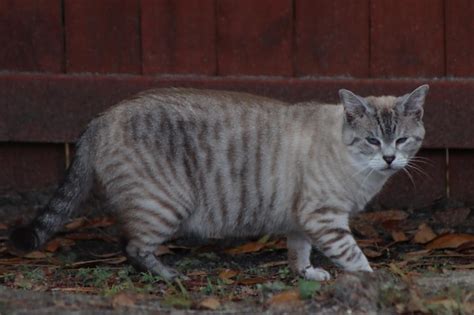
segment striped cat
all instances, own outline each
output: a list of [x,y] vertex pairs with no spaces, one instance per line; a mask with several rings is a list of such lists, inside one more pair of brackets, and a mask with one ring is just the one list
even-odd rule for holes
[[131,261],[145,269],[169,279],[176,276],[177,272],[161,263],[153,253],[159,245],[177,235],[198,235],[204,237],[255,236],[270,233],[286,234],[290,267],[298,274],[308,279],[325,280],[331,278],[328,272],[311,264],[310,253],[313,245],[344,269],[350,271],[372,271],[367,259],[357,245],[349,229],[347,216],[362,209],[381,188],[389,177],[407,165],[420,147],[425,133],[422,121],[423,106],[429,86],[423,85],[409,94],[399,97],[387,96],[362,98],[347,90],[339,90],[342,105],[325,105],[308,102],[291,105],[272,99],[242,93],[184,89],[161,89],[148,92],[123,102],[96,118],[90,123],[78,142],[76,155],[64,181],[46,207],[29,226],[16,228],[10,236],[12,245],[23,251],[33,250],[43,245],[72,215],[91,190],[94,182],[99,185],[120,223],[127,238],[126,252]]

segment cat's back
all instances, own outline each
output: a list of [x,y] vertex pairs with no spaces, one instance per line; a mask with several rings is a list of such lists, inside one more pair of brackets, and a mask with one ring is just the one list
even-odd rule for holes
[[130,99],[120,103],[109,111],[106,115],[131,115],[165,111],[169,116],[177,115],[181,118],[212,118],[211,114],[219,114],[223,112],[235,112],[240,113],[244,111],[253,112],[272,112],[279,111],[286,108],[289,104],[275,99],[241,92],[210,90],[206,90],[187,88],[164,88],[162,89],[156,89],[143,92]]

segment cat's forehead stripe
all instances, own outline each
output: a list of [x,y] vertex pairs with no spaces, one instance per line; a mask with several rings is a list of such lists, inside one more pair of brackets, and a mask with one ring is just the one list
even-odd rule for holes
[[376,118],[378,124],[381,131],[382,135],[388,137],[392,137],[395,131],[396,127],[396,116],[394,111],[390,109],[386,108],[384,108],[377,111]]

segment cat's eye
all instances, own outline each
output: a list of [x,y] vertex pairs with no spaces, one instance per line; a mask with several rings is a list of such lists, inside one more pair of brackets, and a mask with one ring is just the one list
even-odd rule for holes
[[373,137],[368,137],[367,136],[366,141],[369,143],[373,145],[380,146],[381,144],[379,140]]
[[400,137],[402,138],[398,138],[396,141],[397,146],[398,145],[402,144],[406,142],[408,138],[406,137]]

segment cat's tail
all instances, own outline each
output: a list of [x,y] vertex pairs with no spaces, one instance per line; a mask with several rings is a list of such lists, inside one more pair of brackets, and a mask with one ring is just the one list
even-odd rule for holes
[[81,136],[77,144],[77,150],[73,160],[62,183],[56,191],[46,206],[40,211],[32,222],[26,226],[16,228],[10,235],[10,246],[21,252],[28,252],[36,249],[40,247],[56,232],[61,229],[67,221],[89,194],[93,183],[93,163],[92,158],[94,147],[94,140],[96,129],[95,124],[92,122]]

